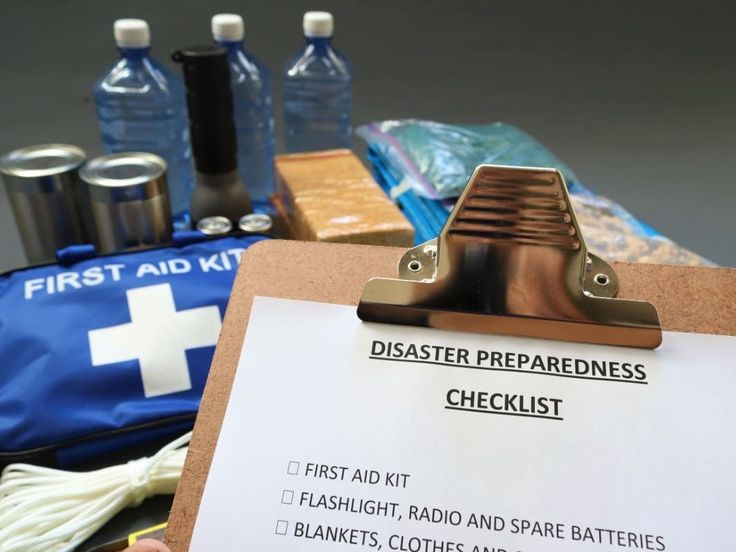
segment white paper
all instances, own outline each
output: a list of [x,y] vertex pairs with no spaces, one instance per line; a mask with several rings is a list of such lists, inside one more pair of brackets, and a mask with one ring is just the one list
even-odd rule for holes
[[[359,322],[352,307],[257,297],[254,304],[227,411],[201,503],[191,545],[193,551],[307,552],[369,549],[408,552],[551,552],[649,550],[721,552],[734,549],[736,525],[736,461],[733,442],[736,435],[736,337],[665,333],[662,347],[654,351],[461,333]],[[444,356],[446,349],[426,349],[442,364],[369,358],[376,341],[454,348],[454,355]],[[577,373],[589,377],[593,360],[598,364],[594,379],[579,379],[572,359],[566,374],[550,375],[555,358],[577,359]],[[477,366],[477,358],[495,354],[495,365],[485,359],[483,369],[452,366],[457,363]],[[481,412],[450,409],[469,406]],[[600,378],[604,363],[608,380]],[[525,358],[522,368],[510,366]]]

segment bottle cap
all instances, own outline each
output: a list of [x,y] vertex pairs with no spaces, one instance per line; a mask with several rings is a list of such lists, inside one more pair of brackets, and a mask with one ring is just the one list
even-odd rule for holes
[[244,34],[244,25],[242,17],[236,14],[224,14],[218,14],[213,16],[211,22],[211,26],[213,37],[216,41],[238,41],[243,40]]
[[304,33],[306,37],[329,37],[333,35],[334,23],[333,17],[331,13],[322,11],[312,11],[304,13],[303,24]]
[[124,48],[142,48],[150,46],[150,30],[147,22],[140,19],[119,19],[114,22],[114,36],[117,46]]

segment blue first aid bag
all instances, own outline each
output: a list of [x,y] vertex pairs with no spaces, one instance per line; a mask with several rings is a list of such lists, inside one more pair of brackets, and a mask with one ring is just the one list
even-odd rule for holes
[[68,465],[91,456],[186,431],[191,428],[202,393],[240,256],[247,247],[267,237],[235,235],[194,243],[90,258],[17,270],[0,276],[0,467],[15,461]]

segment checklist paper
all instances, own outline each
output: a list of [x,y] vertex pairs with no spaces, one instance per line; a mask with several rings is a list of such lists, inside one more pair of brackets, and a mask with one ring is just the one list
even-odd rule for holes
[[256,297],[227,409],[191,540],[191,551],[296,552],[354,550],[425,552],[725,551],[733,549],[736,514],[736,400],[736,337],[665,332],[661,348],[650,351],[359,322],[354,307]]

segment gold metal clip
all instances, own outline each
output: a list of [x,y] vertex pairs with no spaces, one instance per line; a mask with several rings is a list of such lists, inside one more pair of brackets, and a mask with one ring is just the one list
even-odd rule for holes
[[358,309],[358,316],[364,321],[411,325],[470,332],[489,333],[654,349],[661,344],[661,331],[656,308],[647,302],[614,298],[618,288],[618,279],[612,268],[603,260],[588,252],[571,204],[563,177],[559,171],[552,169],[481,165],[475,170],[438,237],[407,251],[399,263],[399,279],[372,278],[366,285]]

